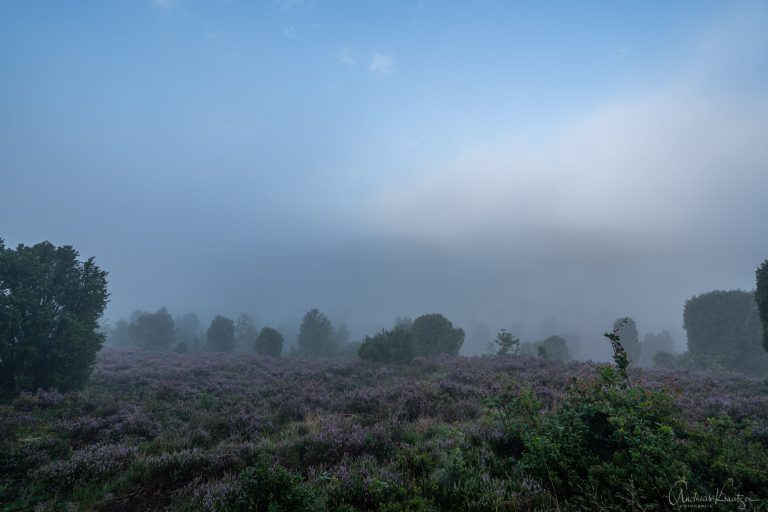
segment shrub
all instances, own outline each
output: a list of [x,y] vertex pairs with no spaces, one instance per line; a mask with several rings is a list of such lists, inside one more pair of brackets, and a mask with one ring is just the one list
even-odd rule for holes
[[228,352],[234,350],[236,343],[234,322],[230,319],[218,314],[212,321],[206,333],[206,337],[209,349],[212,351],[219,351]]
[[264,327],[259,333],[255,340],[255,350],[260,355],[265,355],[274,357],[278,357],[281,355],[283,346],[283,337],[276,329],[269,327]]
[[407,329],[399,326],[389,330],[383,330],[372,337],[366,336],[365,339],[358,349],[358,354],[361,359],[393,364],[409,363],[413,358],[413,343],[410,331]]

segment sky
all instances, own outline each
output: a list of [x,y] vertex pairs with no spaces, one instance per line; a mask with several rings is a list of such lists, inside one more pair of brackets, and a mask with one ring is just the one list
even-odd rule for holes
[[305,311],[317,306],[336,323],[345,322],[356,339],[390,325],[396,317],[442,312],[468,332],[464,353],[480,353],[495,330],[506,327],[528,342],[553,334],[579,333],[583,357],[604,358],[610,352],[601,335],[620,316],[633,316],[641,333],[670,329],[680,351],[686,348],[681,314],[686,298],[715,289],[753,289],[755,267],[768,257],[768,200],[768,3],[716,1],[644,2],[328,2],[320,0],[162,0],[45,2],[7,0],[0,7],[0,236],[10,245],[43,241],[71,245],[109,272],[111,300],[106,315],[111,322],[136,310],[196,311],[202,315],[251,313],[261,325],[297,324]]

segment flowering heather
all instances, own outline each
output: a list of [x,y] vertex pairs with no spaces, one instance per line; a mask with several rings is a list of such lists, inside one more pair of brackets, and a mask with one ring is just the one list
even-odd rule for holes
[[[322,510],[538,510],[555,508],[563,498],[537,474],[535,464],[525,465],[527,437],[516,434],[516,421],[499,422],[497,411],[522,404],[520,397],[531,396],[533,415],[517,415],[544,434],[557,431],[555,421],[572,421],[563,408],[576,400],[573,389],[583,390],[598,385],[600,364],[548,362],[526,356],[416,359],[408,366],[385,366],[354,360],[329,360],[261,357],[254,355],[137,352],[106,350],[100,354],[89,386],[80,392],[24,394],[0,410],[0,503],[8,503],[8,510],[78,506],[85,510],[246,510],[249,502],[274,503],[273,510],[292,510],[288,505]],[[668,394],[679,429],[691,429],[678,444],[691,444],[688,457],[706,457],[695,450],[716,450],[715,440],[736,436],[740,446],[749,447],[736,483],[746,489],[759,488],[762,473],[768,474],[768,390],[763,382],[736,374],[628,368],[633,388]],[[519,399],[491,406],[492,399],[507,393]],[[705,459],[714,467],[733,467],[725,454],[720,462]],[[727,470],[708,472],[709,480],[730,476]],[[732,444],[728,453],[743,453]]]

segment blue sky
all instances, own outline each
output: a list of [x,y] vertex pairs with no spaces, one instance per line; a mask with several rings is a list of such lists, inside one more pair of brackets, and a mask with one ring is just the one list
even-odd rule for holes
[[[400,315],[441,309],[466,322],[534,324],[553,315],[570,329],[590,329],[620,310],[637,314],[650,330],[679,329],[683,299],[711,288],[750,287],[752,268],[768,254],[768,241],[749,236],[755,219],[766,213],[756,192],[767,185],[765,161],[768,8],[760,2],[385,2],[136,0],[129,2],[3,2],[0,8],[0,110],[0,235],[10,244],[43,240],[72,244],[111,272],[113,317],[165,305],[214,313],[250,310],[268,320],[284,321],[317,304],[362,331]],[[637,272],[658,280],[659,289],[637,292]],[[627,301],[616,306],[600,298],[617,287]],[[556,289],[561,302],[548,303],[546,288]],[[545,263],[564,270],[554,275]]]

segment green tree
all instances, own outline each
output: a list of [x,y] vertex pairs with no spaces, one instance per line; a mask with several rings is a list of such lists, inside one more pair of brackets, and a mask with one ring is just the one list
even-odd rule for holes
[[55,388],[63,391],[81,387],[86,383],[95,362],[96,354],[105,342],[105,336],[99,329],[98,321],[108,303],[107,274],[95,265],[93,257],[83,261],[78,260],[79,254],[70,246],[55,246],[47,241],[32,246],[18,245],[15,250],[6,247],[0,238],[0,396],[7,399],[16,395],[18,391]]
[[141,313],[128,327],[128,333],[137,345],[144,349],[163,350],[169,349],[175,340],[175,324],[173,319],[164,306],[154,313]]
[[520,340],[505,329],[501,329],[493,343],[497,346],[496,355],[501,356],[509,356],[518,354],[521,346]]
[[639,332],[635,321],[630,317],[623,317],[618,319],[614,322],[613,326],[617,333],[620,337],[621,343],[626,351],[630,366],[635,366],[639,365],[641,359],[642,347],[639,340]]
[[331,323],[327,317],[317,309],[313,308],[304,315],[299,331],[297,339],[298,351],[300,355],[314,357],[326,357],[335,355],[336,351],[334,340],[334,333]]
[[686,331],[690,356],[698,366],[738,370],[754,374],[760,374],[768,368],[768,356],[761,346],[762,330],[754,293],[740,290],[721,291],[715,290],[692,298],[686,301],[684,309],[684,327]]
[[206,332],[206,338],[209,350],[220,352],[230,352],[234,350],[236,344],[235,333],[235,326],[232,319],[219,315],[217,315],[212,321]]
[[760,265],[756,271],[756,284],[755,299],[758,309],[759,317],[762,324],[763,333],[762,337],[764,349],[768,351],[768,259]]
[[276,329],[269,327],[264,327],[259,333],[255,340],[255,349],[258,354],[267,356],[278,357],[281,355],[283,347],[283,336]]
[[405,326],[399,325],[390,330],[383,330],[372,337],[366,336],[358,350],[358,355],[361,359],[365,360],[381,362],[391,364],[400,364],[409,362],[414,358],[413,341],[410,329]]
[[458,355],[460,349],[463,343],[465,335],[464,330],[460,328],[454,328],[452,323],[442,315],[437,313],[422,315],[414,320],[411,327],[411,332],[413,337],[414,349],[415,355],[424,356],[432,356],[444,353],[451,355]]

